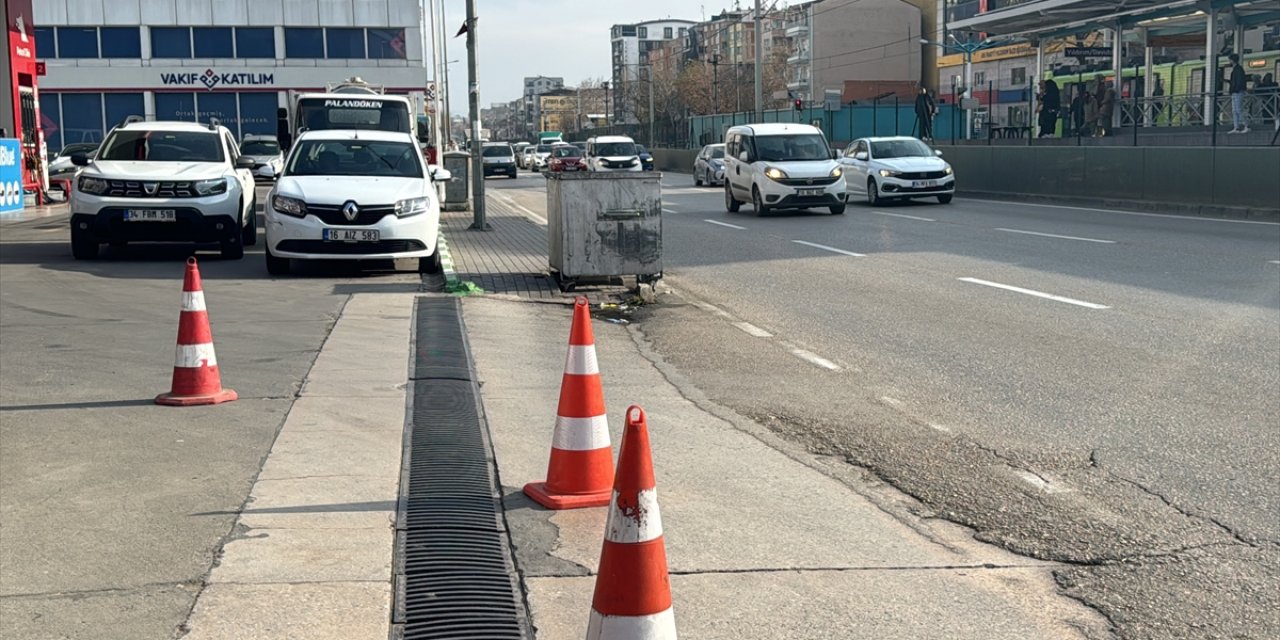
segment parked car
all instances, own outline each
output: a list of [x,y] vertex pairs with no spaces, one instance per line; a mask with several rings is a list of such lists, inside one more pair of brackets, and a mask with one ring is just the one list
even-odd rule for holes
[[876,206],[887,200],[905,200],[934,196],[942,204],[950,203],[954,197],[955,179],[952,167],[940,157],[942,152],[933,150],[923,142],[913,137],[876,137],[855,140],[846,147],[839,161],[844,168],[848,196],[863,195],[869,204]]
[[291,260],[368,260],[417,259],[420,272],[439,272],[441,263],[437,245],[440,210],[434,182],[445,181],[451,177],[447,169],[428,170],[410,133],[388,131],[318,130],[302,133],[293,145],[283,171],[269,195],[266,209],[266,264],[269,274],[288,274]]
[[577,146],[570,144],[553,145],[549,167],[551,172],[570,172],[587,170],[582,151]]
[[642,145],[636,145],[637,151],[642,164],[642,169],[645,171],[652,171],[654,168],[654,159],[650,152]]
[[48,165],[48,173],[51,180],[68,178],[80,169],[72,161],[72,155],[77,154],[84,154],[88,159],[93,159],[99,147],[99,143],[73,143],[66,145],[53,156]]
[[245,156],[253,158],[254,162],[253,173],[255,180],[274,181],[279,174],[283,166],[283,151],[277,137],[273,135],[246,134],[241,142],[240,151]]
[[725,178],[724,167],[725,144],[712,144],[704,146],[696,157],[693,168],[693,174],[695,185],[700,187],[704,184],[715,186],[723,183]]
[[624,136],[599,136],[588,140],[587,159],[588,170],[595,172],[643,171],[643,167],[638,152],[637,146],[631,138]]
[[737,125],[727,129],[725,143],[725,201],[728,212],[737,212],[743,203],[750,202],[758,216],[776,209],[801,209],[825,207],[834,215],[845,213],[846,190],[842,165],[835,160],[825,137],[818,128],[808,125],[784,123]]
[[530,143],[525,141],[519,141],[511,144],[513,148],[516,153],[517,159],[522,154],[524,149],[530,145]]
[[493,175],[505,175],[510,178],[517,178],[517,171],[515,153],[510,144],[503,142],[483,143],[482,152],[482,161],[484,178]]
[[148,121],[132,116],[109,132],[92,161],[87,154],[72,153],[72,162],[81,169],[74,182],[70,197],[70,237],[73,256],[78,260],[96,259],[102,242],[117,246],[140,241],[218,243],[225,259],[241,259],[246,245],[256,244],[257,234],[255,193],[251,158],[241,155],[230,131],[213,120],[208,126],[190,122]]

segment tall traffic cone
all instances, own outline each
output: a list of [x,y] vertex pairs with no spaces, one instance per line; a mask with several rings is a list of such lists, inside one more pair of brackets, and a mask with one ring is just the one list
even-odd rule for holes
[[661,519],[652,464],[646,417],[641,407],[633,405],[627,409],[625,429],[618,459],[617,473],[599,565],[586,640],[674,640],[677,636],[670,589]]
[[235,391],[222,387],[196,258],[188,258],[184,280],[182,306],[181,310],[171,391],[154,398],[157,404],[173,406],[187,406],[223,403],[236,400],[238,396]]
[[568,352],[559,400],[546,482],[525,484],[524,491],[530,498],[549,509],[564,509],[609,505],[611,488],[614,478],[613,460],[601,379],[596,356],[587,298],[579,296],[575,302]]

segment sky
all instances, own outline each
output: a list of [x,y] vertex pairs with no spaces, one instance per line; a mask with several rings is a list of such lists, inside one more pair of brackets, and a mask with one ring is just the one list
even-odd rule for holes
[[[611,74],[610,29],[612,25],[667,18],[699,21],[734,6],[733,0],[474,0],[477,16],[480,105],[484,109],[495,103],[513,101],[522,94],[524,77],[535,76],[563,77],[567,86],[575,86],[585,78],[608,78]],[[465,20],[465,0],[445,0],[448,54],[446,60],[459,60],[449,68],[451,112],[464,115],[468,109],[466,36],[453,38]],[[744,8],[755,6],[753,0],[740,0]]]

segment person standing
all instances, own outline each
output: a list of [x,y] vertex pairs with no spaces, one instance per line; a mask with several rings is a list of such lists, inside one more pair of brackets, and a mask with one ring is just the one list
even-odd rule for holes
[[1051,137],[1056,133],[1057,123],[1061,106],[1061,97],[1059,87],[1053,79],[1045,79],[1041,84],[1040,100],[1041,100],[1039,123],[1040,127],[1039,137]]
[[933,119],[936,114],[937,109],[936,104],[926,87],[921,87],[920,91],[915,100],[915,112],[919,126],[920,136],[922,140],[933,140]]
[[1071,125],[1070,130],[1074,135],[1084,135],[1084,129],[1086,121],[1085,107],[1087,92],[1084,84],[1077,84],[1075,89],[1074,96],[1071,102],[1070,107],[1069,121]]
[[1099,104],[1095,86],[1095,92],[1090,92],[1086,87],[1083,91],[1085,122],[1081,135],[1085,135],[1096,136],[1099,129]]
[[1247,80],[1245,72],[1240,62],[1238,54],[1233,53],[1228,56],[1232,64],[1229,79],[1229,92],[1231,97],[1233,128],[1228,134],[1245,133],[1249,132],[1243,105],[1244,97],[1247,86]]
[[1097,83],[1097,122],[1095,131],[1098,137],[1104,137],[1111,134],[1116,94],[1114,90],[1104,78],[1098,78]]

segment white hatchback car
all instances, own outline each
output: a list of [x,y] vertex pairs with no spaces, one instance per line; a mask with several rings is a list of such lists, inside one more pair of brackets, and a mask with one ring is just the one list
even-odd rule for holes
[[951,202],[955,191],[955,177],[951,166],[940,157],[941,152],[932,150],[924,142],[912,137],[877,137],[856,140],[846,147],[839,161],[844,168],[847,186],[851,198],[856,194],[865,195],[867,202],[875,207],[885,200],[935,197],[942,205]]
[[845,213],[846,188],[841,165],[835,160],[825,137],[818,128],[803,124],[772,123],[737,126],[727,129],[725,141],[725,201],[728,212],[737,212],[743,203],[750,202],[758,216],[776,209],[826,208],[835,215]]
[[434,181],[447,181],[451,176],[443,169],[428,170],[411,135],[399,132],[336,130],[318,130],[302,133],[292,147],[282,173],[266,200],[266,267],[271,274],[288,274],[291,260],[357,260],[418,259],[419,272],[438,272],[441,266],[437,244],[440,212]]

